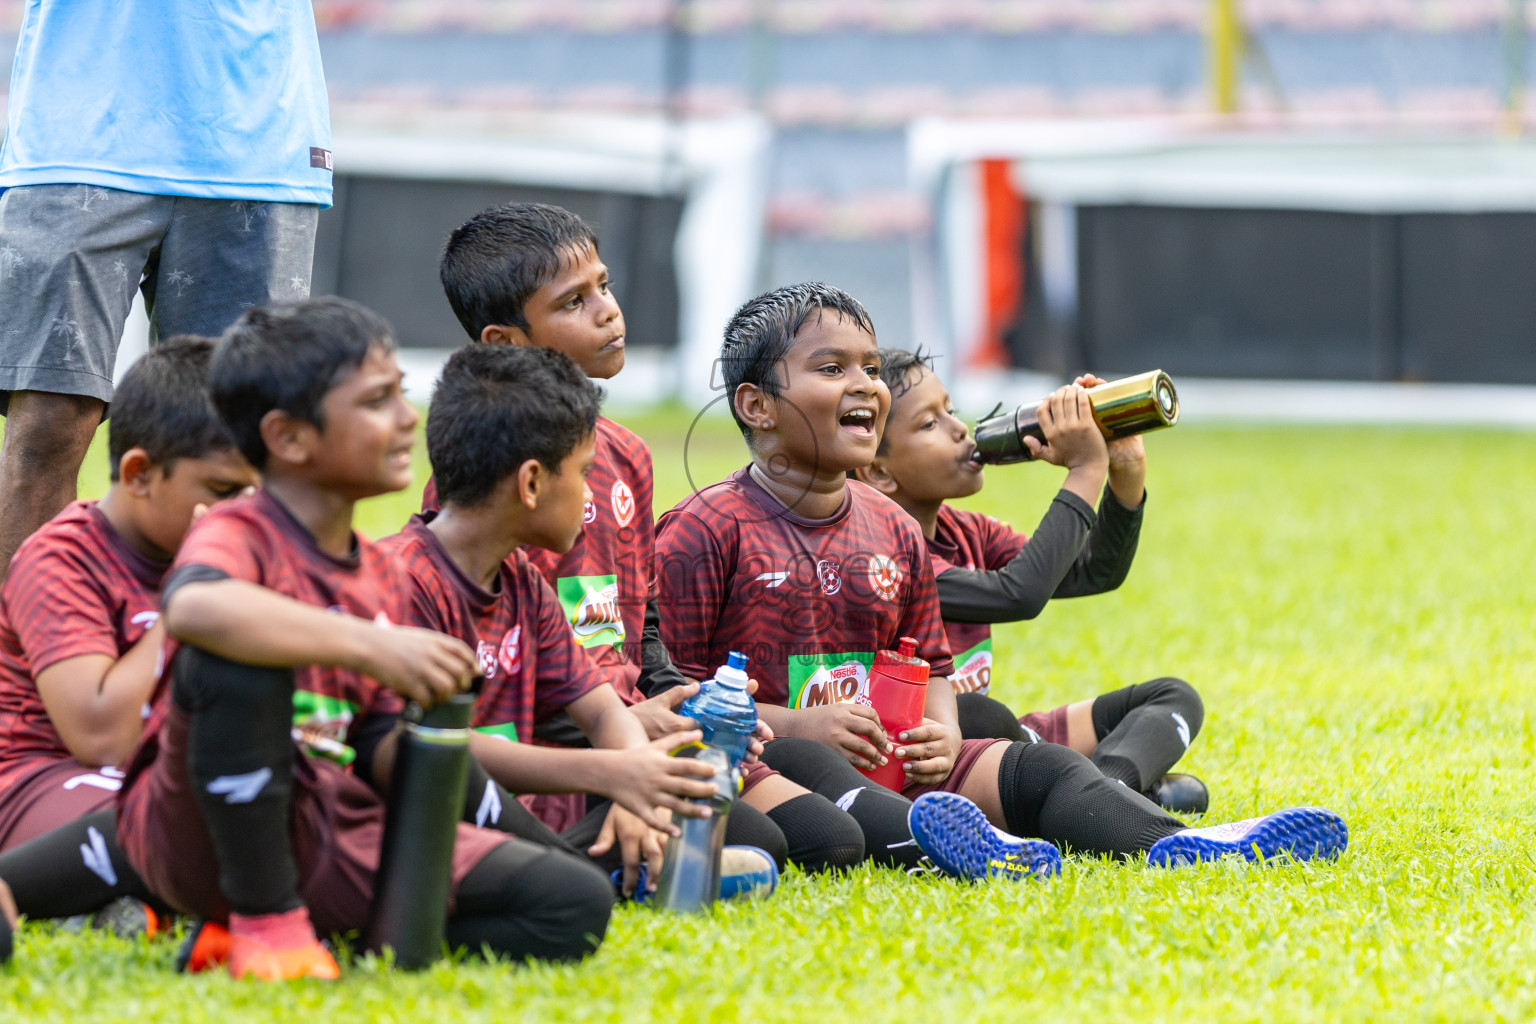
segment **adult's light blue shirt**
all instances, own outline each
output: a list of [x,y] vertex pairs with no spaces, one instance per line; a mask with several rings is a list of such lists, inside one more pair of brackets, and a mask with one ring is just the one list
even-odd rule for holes
[[7,110],[7,133],[0,157],[0,188],[32,184],[81,183],[151,194],[329,204],[332,194],[328,105],[311,0],[28,0],[17,45]]

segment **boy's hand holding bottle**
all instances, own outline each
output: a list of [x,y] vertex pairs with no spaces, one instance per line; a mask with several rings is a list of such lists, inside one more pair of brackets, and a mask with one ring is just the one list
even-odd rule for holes
[[[1106,446],[1108,455],[1108,483],[1111,490],[1122,505],[1133,510],[1139,506],[1143,498],[1146,472],[1146,456],[1142,435],[1137,434],[1108,441]],[[1108,382],[1092,374],[1084,374],[1075,379],[1074,384],[1084,388],[1092,388]]]
[[960,746],[960,738],[945,724],[925,717],[921,725],[904,731],[895,738],[899,741],[892,756],[902,759],[907,781],[927,785],[941,784],[952,771]]
[[851,703],[836,703],[797,710],[792,713],[790,735],[813,740],[838,750],[856,768],[869,772],[886,763],[894,748],[887,736],[874,709],[866,705]]

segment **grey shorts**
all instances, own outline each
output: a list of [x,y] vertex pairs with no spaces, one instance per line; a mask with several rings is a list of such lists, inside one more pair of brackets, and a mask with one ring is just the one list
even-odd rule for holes
[[149,195],[83,184],[17,186],[0,193],[0,414],[4,413],[11,392],[26,390],[91,396],[110,403],[117,349],[136,289],[143,289],[153,339],[184,333],[217,336],[249,306],[308,297],[319,208],[315,205]]

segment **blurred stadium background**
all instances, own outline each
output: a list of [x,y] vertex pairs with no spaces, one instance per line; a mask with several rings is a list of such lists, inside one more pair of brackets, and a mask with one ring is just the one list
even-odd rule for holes
[[[315,0],[335,129],[336,205],[322,216],[313,288],[360,299],[390,316],[424,387],[442,353],[464,340],[435,282],[435,259],[445,233],[479,207],[516,197],[561,202],[595,222],[630,325],[631,369],[610,388],[620,405],[678,398],[696,407],[713,398],[709,369],[724,319],[743,298],[772,285],[817,278],[847,288],[871,308],[882,344],[931,348],[970,414],[1001,399],[1021,400],[1086,367],[1106,375],[1163,366],[1180,382],[1188,417],[1536,422],[1536,117],[1526,101],[1536,4],[1517,0]],[[0,50],[12,51],[23,2],[0,0]],[[124,365],[142,343],[142,324],[124,346]]]

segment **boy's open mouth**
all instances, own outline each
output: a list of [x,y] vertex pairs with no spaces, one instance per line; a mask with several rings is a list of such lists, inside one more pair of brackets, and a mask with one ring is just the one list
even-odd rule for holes
[[971,443],[960,460],[962,467],[969,469],[980,469],[983,465],[977,457],[977,448],[975,444]]
[[840,426],[862,437],[873,437],[875,417],[874,409],[854,409],[841,415],[838,422]]

